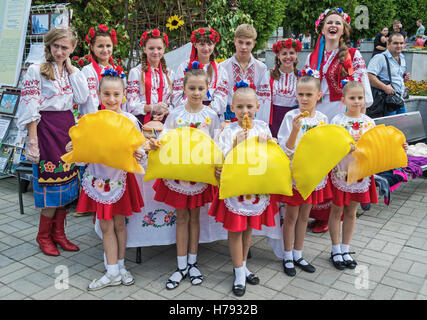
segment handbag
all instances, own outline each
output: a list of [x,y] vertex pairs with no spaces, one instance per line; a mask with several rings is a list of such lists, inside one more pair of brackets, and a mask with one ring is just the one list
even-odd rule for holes
[[[404,100],[396,94],[386,94],[383,90],[373,87],[371,87],[373,98],[373,103],[366,111],[367,115],[372,118],[376,118],[384,116],[386,112],[392,112],[397,110],[404,106]],[[386,56],[383,54],[386,61],[388,71],[389,81],[382,81],[385,85],[391,84],[393,88],[391,80],[391,74],[389,62]]]

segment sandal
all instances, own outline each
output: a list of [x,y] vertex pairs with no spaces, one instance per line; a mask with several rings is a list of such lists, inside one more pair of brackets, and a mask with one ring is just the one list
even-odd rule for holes
[[[186,269],[188,268],[182,269],[177,268],[175,272],[174,273],[178,272],[179,273],[181,274],[181,280],[177,281],[172,280],[169,278],[166,284],[166,289],[168,290],[172,290],[178,287],[181,281],[187,277],[188,272],[184,274],[183,272],[188,270]],[[168,284],[170,284],[174,287],[168,287]]]
[[111,281],[107,283],[106,284],[101,281],[101,279],[102,278],[93,280],[89,285],[87,289],[89,291],[96,291],[102,289],[106,287],[113,286],[117,286],[121,284],[122,282],[122,280],[120,279],[116,281],[114,280],[120,275],[117,275],[115,276],[108,273],[105,274],[105,276]]
[[[350,269],[355,269],[357,264],[357,263],[351,255],[351,254],[355,254],[355,252],[344,252],[346,253],[342,253],[343,258],[345,266]],[[344,255],[348,255],[353,259],[351,260],[346,260],[344,259]]]
[[[130,273],[127,269],[125,274],[121,274],[121,283],[126,286],[129,286],[134,284],[135,282],[135,280],[131,273]],[[119,266],[120,270],[125,269],[127,268],[124,266]]]
[[[193,286],[194,285],[200,285],[203,281],[203,275],[201,274],[198,276],[193,276],[189,275],[190,280]],[[188,274],[190,274],[190,270],[193,268],[196,268],[200,273],[200,271],[197,267],[197,262],[193,264],[188,263]],[[195,280],[197,279],[202,281],[199,283],[193,283],[194,279]]]

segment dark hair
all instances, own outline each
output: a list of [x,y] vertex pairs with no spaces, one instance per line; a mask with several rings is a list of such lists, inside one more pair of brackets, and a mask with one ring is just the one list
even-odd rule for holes
[[96,33],[95,37],[93,37],[90,41],[90,48],[89,48],[91,55],[95,60],[97,63],[99,62],[98,59],[92,50],[91,47],[95,45],[97,37],[106,37],[110,38],[113,46],[114,48],[114,43],[111,37],[110,33],[106,32],[102,32],[100,31]]
[[189,78],[193,76],[204,76],[206,80],[206,85],[208,89],[209,87],[208,76],[206,72],[202,69],[189,69],[189,70],[185,72],[183,83],[184,88]]
[[319,91],[321,90],[321,84],[319,79],[311,76],[303,76],[297,80],[297,85],[296,85],[298,88],[298,84],[302,83],[306,83],[313,82]]
[[[276,55],[274,59],[275,65],[274,69],[270,70],[270,77],[276,80],[279,80],[281,75],[279,69],[281,64],[280,60],[277,55]],[[296,60],[293,65],[294,69],[294,72],[297,77],[298,73],[297,65],[299,61],[297,57]]]
[[[215,52],[215,48],[213,52],[209,57],[210,63],[207,70],[208,79],[211,80],[212,78],[212,74],[213,70],[212,66],[212,62],[215,62],[216,55]],[[215,46],[215,43],[210,39],[206,36],[204,35],[205,36],[201,36],[197,39],[196,43],[205,44],[203,43],[214,44]],[[197,49],[195,48],[196,53],[196,57],[198,57],[197,54]]]
[[101,93],[101,88],[103,83],[107,81],[111,81],[120,82],[120,83],[124,92],[125,88],[125,85],[124,87],[123,79],[118,76],[106,75],[102,77],[99,86],[99,90]]
[[405,38],[403,34],[400,32],[391,32],[393,33],[389,34],[388,40],[387,40],[389,44],[391,43],[394,36],[403,36],[401,37]]

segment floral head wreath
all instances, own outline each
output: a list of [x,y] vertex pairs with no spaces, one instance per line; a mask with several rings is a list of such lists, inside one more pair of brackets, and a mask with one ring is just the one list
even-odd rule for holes
[[315,28],[316,32],[319,32],[319,28],[324,19],[326,18],[329,13],[331,14],[333,13],[342,16],[346,23],[350,26],[351,19],[349,15],[346,13],[340,8],[329,8],[320,14],[320,15],[318,19],[315,23]]
[[139,41],[141,47],[144,47],[149,39],[154,38],[154,39],[158,38],[162,38],[167,48],[169,45],[168,37],[166,33],[161,33],[158,29],[154,29],[151,31],[145,31],[141,37]]
[[96,27],[92,27],[89,29],[89,33],[86,35],[85,40],[87,43],[88,44],[95,38],[97,34],[101,32],[110,34],[111,39],[114,46],[117,42],[117,34],[115,30],[113,29],[110,30],[108,26],[101,24]]
[[202,69],[203,71],[204,66],[203,64],[197,61],[192,61],[194,62],[190,62],[188,66],[185,70],[185,72],[190,71],[188,70],[198,69]]
[[310,76],[318,79],[320,78],[320,74],[319,71],[311,69],[312,68],[305,68],[307,69],[303,69],[298,72],[298,78],[304,77],[306,76]]
[[101,74],[103,76],[119,77],[123,79],[124,77],[125,79],[125,75],[122,68],[120,66],[116,66],[116,69],[111,68],[109,69],[104,70]]
[[220,39],[219,33],[212,28],[208,29],[203,28],[199,28],[199,29],[194,30],[191,35],[191,43],[195,44],[201,37],[205,37],[209,39],[214,43],[217,44]]
[[302,49],[302,45],[300,41],[298,39],[294,40],[290,38],[286,38],[288,39],[276,41],[278,42],[277,43],[273,44],[273,52],[276,54],[278,54],[283,47],[288,49],[293,48],[297,51],[295,52],[300,52]]
[[362,79],[360,78],[354,78],[353,76],[349,76],[345,78],[346,79],[341,80],[340,86],[341,88],[343,87],[350,82],[354,81],[362,83]]
[[241,81],[236,83],[234,86],[233,90],[234,92],[240,88],[247,87],[249,87],[255,90],[256,90],[256,87],[253,82],[242,80]]

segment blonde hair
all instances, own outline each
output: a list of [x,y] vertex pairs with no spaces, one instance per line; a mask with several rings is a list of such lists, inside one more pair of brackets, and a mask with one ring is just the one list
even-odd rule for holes
[[56,27],[49,31],[44,37],[44,46],[45,44],[44,53],[46,62],[41,65],[40,70],[42,76],[48,80],[56,80],[55,76],[54,69],[52,64],[55,60],[51,52],[50,46],[55,42],[60,39],[65,38],[69,39],[74,49],[77,44],[77,34],[74,30],[69,27]]
[[342,96],[345,97],[347,93],[350,89],[357,88],[359,88],[363,90],[364,92],[364,87],[362,83],[358,81],[351,81],[344,85],[342,92]]
[[254,89],[250,87],[239,87],[241,88],[236,88],[238,89],[234,92],[232,100],[232,104],[234,104],[235,97],[241,95],[246,95],[253,94],[255,97],[256,102],[258,105],[258,97],[256,93],[255,89]]
[[319,92],[321,89],[321,84],[320,79],[310,76],[304,76],[300,78],[297,81],[296,87],[298,88],[298,84],[302,83],[306,83],[313,82],[318,90]]
[[189,70],[185,72],[183,83],[184,89],[189,78],[193,76],[195,77],[197,76],[201,76],[205,77],[207,89],[209,89],[208,76],[206,72],[202,69],[189,69]]
[[255,41],[257,37],[257,32],[256,30],[252,25],[248,24],[242,24],[238,26],[235,32],[235,38],[249,38],[254,40]]

